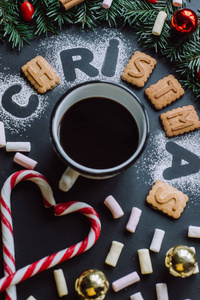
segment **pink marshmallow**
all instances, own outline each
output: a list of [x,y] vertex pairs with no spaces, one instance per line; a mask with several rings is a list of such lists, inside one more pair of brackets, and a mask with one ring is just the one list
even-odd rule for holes
[[126,226],[126,229],[131,232],[134,233],[139,222],[141,216],[142,210],[136,207],[133,207],[128,222]]
[[118,203],[113,196],[109,195],[105,200],[104,203],[110,210],[112,214],[114,219],[116,219],[121,217],[125,214],[124,213],[122,209]]
[[13,161],[26,168],[31,170],[35,169],[36,165],[37,165],[37,161],[34,160],[18,152],[17,152],[14,157]]
[[102,4],[102,7],[106,9],[109,9],[113,1],[114,0],[104,0]]
[[128,286],[133,284],[141,280],[140,279],[140,278],[137,272],[135,272],[137,271],[133,272],[117,280],[112,283],[112,287],[115,292],[117,292],[127,287]]

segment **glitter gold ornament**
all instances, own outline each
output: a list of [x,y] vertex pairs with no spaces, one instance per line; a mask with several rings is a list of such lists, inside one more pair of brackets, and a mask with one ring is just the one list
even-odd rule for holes
[[107,292],[109,287],[109,283],[104,273],[96,269],[90,269],[85,271],[78,277],[75,283],[75,289],[81,300],[101,300],[105,298]]
[[197,264],[196,254],[194,252],[191,248],[187,246],[180,245],[172,248],[168,250],[167,254],[166,252],[165,264],[169,271],[173,276],[185,278],[190,276],[193,274]]
[[179,9],[179,10],[175,12],[171,19],[171,25],[174,30],[175,31],[180,34],[183,35],[187,36],[195,32],[198,26],[199,22],[197,14],[192,10],[188,8],[182,8],[184,9]]

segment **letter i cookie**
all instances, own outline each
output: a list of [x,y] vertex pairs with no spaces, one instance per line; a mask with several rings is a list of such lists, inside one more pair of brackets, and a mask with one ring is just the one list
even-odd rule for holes
[[160,80],[155,84],[150,86],[150,87],[145,89],[145,93],[148,97],[149,99],[156,109],[161,109],[165,107],[181,97],[184,93],[184,90],[181,85],[178,81],[173,75],[170,75]]
[[189,132],[194,130],[200,128],[200,123],[199,118],[195,109],[192,105],[188,105],[188,106],[179,107],[179,108],[171,110],[161,114],[160,117],[161,120],[165,131],[167,136],[170,137]]
[[174,219],[178,219],[183,211],[188,201],[188,196],[184,194],[180,191],[172,186],[160,180],[157,180],[152,188],[149,193],[146,199],[147,203],[151,204],[153,208],[157,209],[170,216],[174,218]]
[[125,68],[121,76],[122,79],[130,83],[139,87],[143,87],[148,79],[154,68],[157,62],[155,59],[148,55],[139,51],[136,51],[131,58]]
[[46,91],[51,89],[55,87],[60,82],[60,78],[54,70],[45,59],[41,56],[38,56],[33,59],[25,64],[21,69],[24,74],[30,82],[35,88],[39,93],[45,93]]

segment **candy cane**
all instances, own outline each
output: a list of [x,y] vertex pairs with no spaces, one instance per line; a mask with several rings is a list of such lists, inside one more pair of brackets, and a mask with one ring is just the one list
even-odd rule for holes
[[[89,205],[85,203],[79,202],[71,202],[59,204],[54,207],[54,211],[56,216],[60,216],[74,212],[79,212],[86,216],[89,219],[91,226],[88,236],[82,241],[70,247],[43,258],[33,263],[14,272],[11,272],[4,277],[0,281],[0,292],[1,292],[14,285],[20,282],[33,276],[38,273],[50,268],[64,261],[82,253],[87,250],[91,248],[97,240],[100,234],[101,229],[101,225],[99,217],[95,210]],[[15,186],[15,183],[13,186],[11,183],[11,187]],[[36,173],[34,172],[27,171],[31,173]],[[10,183],[11,181],[12,175],[10,178]]]
[[[34,182],[38,185],[40,189],[42,194],[45,207],[49,207],[55,205],[55,199],[54,201],[52,190],[50,186],[44,176],[39,173],[35,171],[23,170],[25,171],[20,171],[15,173],[8,178],[5,182],[2,189],[0,201],[1,217],[2,232],[3,248],[4,270],[4,274],[7,275],[14,273],[16,271],[15,264],[15,252],[14,247],[13,228],[11,212],[11,206],[10,199],[12,190],[16,184],[22,181],[29,180]],[[7,289],[5,299],[8,300],[16,300],[17,298],[16,287],[14,286]]]

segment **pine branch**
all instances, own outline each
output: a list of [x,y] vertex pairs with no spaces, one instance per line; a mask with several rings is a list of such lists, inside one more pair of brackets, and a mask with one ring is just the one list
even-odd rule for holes
[[19,16],[19,12],[18,7],[16,1],[14,1],[8,2],[4,0],[0,0],[0,39],[2,40],[6,37],[10,43],[11,43],[13,48],[18,47],[19,51],[23,46],[24,42],[30,43],[29,42],[33,37],[32,28],[27,24],[23,22]]

